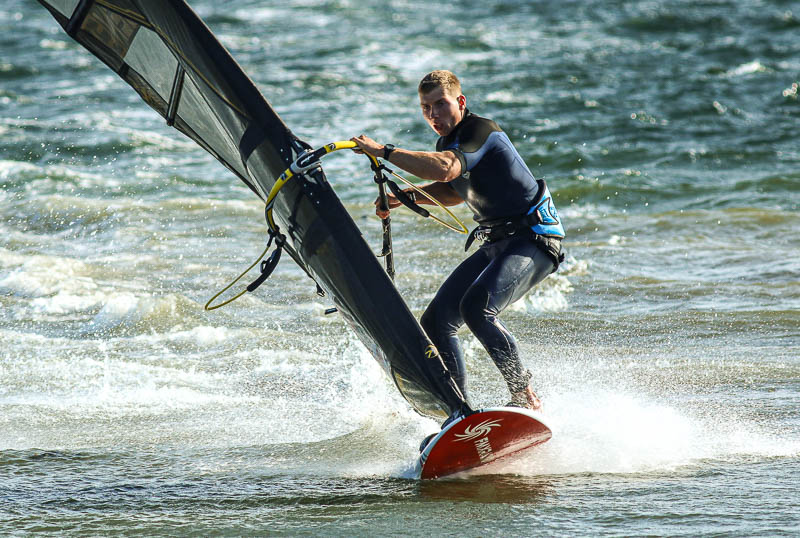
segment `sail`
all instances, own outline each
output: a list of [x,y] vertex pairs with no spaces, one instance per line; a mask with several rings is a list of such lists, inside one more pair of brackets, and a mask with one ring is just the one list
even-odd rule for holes
[[[293,135],[252,82],[199,17],[181,0],[40,0],[67,33],[124,79],[169,124],[193,139],[244,182],[264,201],[278,176],[308,145]],[[376,258],[320,169],[287,183],[276,200],[272,215],[287,238],[287,251],[332,299],[340,312],[395,383],[401,393],[419,413],[440,418],[469,407],[436,351]]]

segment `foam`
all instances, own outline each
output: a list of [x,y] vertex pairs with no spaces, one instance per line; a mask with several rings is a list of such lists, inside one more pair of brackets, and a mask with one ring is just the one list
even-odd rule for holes
[[[30,379],[31,386],[3,397],[0,401],[5,407],[25,406],[31,409],[37,409],[38,413],[26,414],[25,422],[35,422],[39,416],[51,414],[55,421],[90,421],[109,418],[167,416],[181,410],[189,410],[216,404],[239,404],[255,398],[247,395],[231,395],[216,389],[217,376],[208,373],[126,361],[107,357],[102,360],[70,356],[65,359],[54,359],[35,366]],[[49,384],[56,380],[59,386],[48,388],[38,386],[49,380]]]
[[283,10],[272,8],[258,7],[260,8],[238,9],[231,14],[238,19],[250,23],[262,23],[271,22],[276,19],[280,18],[285,15]]
[[[206,444],[209,437],[214,438],[214,420],[222,416],[230,422],[231,409],[245,416],[250,415],[248,408],[261,401],[260,396],[230,389],[232,376],[213,370],[203,370],[193,367],[199,357],[171,353],[155,346],[143,351],[124,339],[85,340],[49,339],[36,335],[12,334],[15,346],[13,363],[4,360],[0,373],[4,389],[0,394],[0,449],[7,448],[100,446],[122,442],[131,446],[157,439],[162,442]],[[237,443],[237,435],[213,442]],[[39,349],[47,349],[47,354],[40,354]]]
[[567,300],[567,295],[573,291],[573,287],[566,276],[556,274],[550,276],[544,281],[535,287],[526,295],[512,305],[507,309],[512,311],[533,313],[536,312],[555,312],[567,310],[569,304]]
[[[284,442],[309,442],[332,438],[357,429],[374,416],[376,410],[403,409],[406,405],[394,392],[381,368],[360,343],[349,338],[344,349],[336,351],[328,349],[317,352],[302,352],[294,350],[267,350],[260,354],[260,362],[252,373],[252,377],[272,409],[276,410],[275,422],[283,432],[272,438]],[[302,417],[302,427],[288,430],[280,424],[285,423],[284,413]]]
[[39,43],[40,48],[55,50],[66,50],[70,44],[65,40],[60,40],[42,39]]
[[16,251],[7,249],[0,246],[0,268],[18,267],[24,264],[31,256],[17,253]]
[[[172,332],[157,339],[143,336],[77,340],[13,334],[15,362],[0,370],[6,391],[0,394],[0,448],[102,445],[123,443],[130,446],[153,442],[204,447],[226,447],[296,443],[313,448],[315,443],[336,439],[370,426],[380,414],[404,417],[401,428],[418,422],[365,348],[351,336],[311,351],[278,348],[245,341],[234,353],[182,345],[189,338],[205,338],[208,343],[229,343],[243,332],[200,326],[188,330]],[[133,312],[142,312],[141,298],[121,293],[106,311],[116,319],[124,319]],[[391,431],[389,437],[368,442],[396,444]],[[48,356],[40,357],[37,350],[47,348]],[[381,452],[376,452],[375,459],[383,463]]]
[[113,292],[107,296],[100,311],[93,318],[85,329],[86,334],[126,334],[131,331],[144,330],[165,329],[174,325],[176,320],[180,319],[184,322],[188,321],[186,316],[181,314],[187,302],[195,309],[196,304],[181,296],[173,294],[155,297],[144,295],[138,295],[131,292]]
[[520,299],[508,307],[510,311],[531,313],[542,312],[554,312],[565,311],[569,306],[568,297],[574,290],[569,277],[574,276],[584,276],[589,273],[589,262],[585,260],[579,260],[569,255],[561,265],[558,272],[549,276]]
[[761,426],[732,414],[722,417],[716,409],[708,408],[691,411],[641,395],[596,387],[545,395],[545,416],[555,435],[550,441],[516,462],[512,462],[486,472],[508,472],[529,475],[554,475],[592,473],[622,474],[673,471],[685,466],[696,465],[706,459],[727,459],[750,455],[771,457],[780,456],[796,456],[800,451],[800,441],[780,438]]
[[524,93],[516,92],[506,89],[489,92],[485,98],[486,102],[491,103],[495,103],[521,105],[537,105],[544,102],[543,98],[539,95],[534,93]]
[[229,341],[237,336],[238,331],[234,331],[224,327],[216,327],[203,325],[184,331],[178,331],[170,333],[166,336],[172,341],[185,342],[200,346],[207,346],[218,345]]
[[756,73],[769,71],[769,69],[757,60],[740,65],[726,73],[729,76],[742,76]]
[[91,279],[82,275],[88,272],[88,266],[81,261],[68,258],[45,256],[24,256],[11,254],[0,263],[5,267],[19,265],[0,280],[0,293],[8,294],[28,298],[38,298],[50,296],[60,293],[76,293],[80,291],[92,291],[97,287]]
[[51,297],[38,297],[30,302],[32,312],[51,315],[64,315],[84,312],[98,307],[106,299],[106,294],[98,291],[87,295],[77,295],[72,293],[60,292]]
[[[39,167],[30,163],[10,160],[0,160],[0,180],[6,181],[11,178],[15,178],[19,175],[25,173],[30,173],[38,171]],[[0,134],[2,134],[1,130]]]

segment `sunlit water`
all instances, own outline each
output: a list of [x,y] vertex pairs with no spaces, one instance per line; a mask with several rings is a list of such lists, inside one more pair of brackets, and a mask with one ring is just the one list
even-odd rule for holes
[[[364,132],[413,150],[430,148],[435,138],[419,117],[414,89],[422,73],[445,66],[461,75],[471,110],[499,121],[537,175],[547,179],[568,229],[563,268],[503,315],[520,344],[554,430],[553,440],[519,460],[468,477],[425,483],[412,479],[419,440],[438,426],[412,412],[340,317],[323,314],[331,306],[288,258],[265,286],[223,309],[207,314],[202,305],[255,258],[266,240],[261,206],[249,190],[195,145],[172,131],[114,75],[64,34],[47,12],[32,1],[9,0],[0,7],[0,523],[4,533],[168,534],[629,535],[795,535],[799,532],[800,432],[800,216],[800,153],[797,148],[800,3],[779,1],[526,3],[491,1],[442,5],[422,2],[293,2],[291,6],[250,1],[192,3],[293,130],[315,146]],[[417,315],[463,255],[462,238],[400,209],[394,218],[397,285]],[[371,212],[374,187],[362,158],[341,154],[325,161],[330,180],[376,252],[380,246],[380,224]],[[500,376],[474,338],[464,331],[472,397],[479,406],[506,400]]]

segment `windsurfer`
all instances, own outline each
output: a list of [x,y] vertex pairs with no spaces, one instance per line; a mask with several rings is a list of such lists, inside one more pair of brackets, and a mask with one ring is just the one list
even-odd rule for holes
[[[480,248],[460,264],[445,281],[422,316],[421,324],[435,345],[462,392],[466,396],[466,369],[457,331],[465,323],[487,351],[501,372],[511,393],[511,405],[538,410],[542,404],[530,385],[531,373],[523,368],[515,339],[497,316],[509,305],[519,299],[556,269],[561,259],[561,241],[564,231],[546,185],[536,180],[507,136],[494,121],[473,114],[467,108],[458,78],[449,71],[439,70],[427,74],[419,84],[418,90],[423,117],[439,136],[435,152],[413,151],[379,143],[364,135],[352,138],[361,151],[386,160],[409,173],[432,182],[420,187],[447,207],[466,202],[479,225],[471,234],[466,247],[476,238],[482,241]],[[406,193],[418,204],[432,203],[423,197],[415,197],[412,189]],[[402,204],[393,196],[388,196],[389,210]],[[377,215],[385,219],[390,211],[381,210],[376,200]]]

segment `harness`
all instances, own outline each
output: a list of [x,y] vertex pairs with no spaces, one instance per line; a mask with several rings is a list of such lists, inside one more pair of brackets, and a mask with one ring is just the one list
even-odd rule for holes
[[524,215],[494,220],[483,223],[472,230],[465,243],[466,252],[476,239],[484,243],[493,243],[516,235],[529,238],[547,253],[553,260],[557,268],[564,259],[564,255],[561,251],[561,241],[565,236],[565,232],[560,220],[551,195],[544,180],[538,179],[539,190],[536,199],[527,213]]

